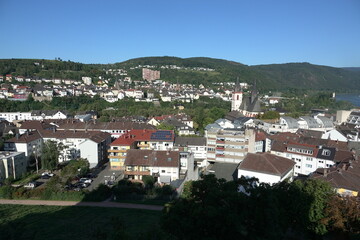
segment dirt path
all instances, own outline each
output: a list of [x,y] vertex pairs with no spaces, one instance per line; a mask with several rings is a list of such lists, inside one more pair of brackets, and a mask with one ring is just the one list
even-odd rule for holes
[[0,199],[0,204],[7,204],[28,205],[37,205],[58,206],[79,206],[100,207],[107,207],[120,208],[141,209],[148,210],[161,211],[163,208],[163,206],[150,205],[136,204],[127,203],[107,202],[87,202],[65,201],[58,201],[36,200],[10,200]]

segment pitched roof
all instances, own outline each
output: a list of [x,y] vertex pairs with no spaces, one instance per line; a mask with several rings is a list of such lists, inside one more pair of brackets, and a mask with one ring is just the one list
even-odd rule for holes
[[175,145],[178,146],[206,146],[206,138],[204,137],[187,137],[177,136],[175,139]]
[[180,167],[179,152],[177,151],[161,151],[149,150],[129,149],[131,150],[127,150],[127,155],[125,161],[125,165],[130,166],[147,166],[168,167]]
[[22,136],[16,136],[6,141],[6,142],[21,143],[28,143],[42,138],[38,131],[33,131],[29,132],[25,132],[27,133],[20,135]]
[[158,131],[156,130],[150,130],[146,129],[140,130],[134,129],[116,139],[116,140],[112,142],[111,146],[124,145],[128,146],[131,145],[133,142],[138,141],[150,141],[150,138],[152,133]]
[[95,120],[91,120],[87,122],[83,122],[76,120],[70,119],[66,119],[68,120],[62,120],[50,121],[52,122],[59,126],[58,129],[61,130],[84,130],[86,129],[90,131],[103,130],[122,130],[143,129],[155,129],[155,127],[149,124],[143,123],[139,123],[131,121],[108,122],[99,122]]
[[305,129],[298,129],[296,133],[297,134],[298,134],[304,137],[308,137],[321,138],[323,134],[323,133],[324,132],[320,131]]
[[272,154],[268,153],[257,153],[259,154],[248,153],[244,160],[240,163],[238,169],[257,172],[269,174],[273,175],[282,176],[286,175],[294,166],[295,162],[289,159]]
[[107,139],[107,138],[111,138],[111,134],[105,132],[97,131],[68,131],[64,130],[54,131],[48,130],[44,130],[39,132],[43,138],[54,138],[59,139],[74,138],[78,138],[89,139],[97,143],[99,143]]
[[280,133],[273,135],[269,136],[270,139],[274,141],[279,141],[287,144],[288,143],[290,142],[295,143],[306,144],[320,146],[334,147],[340,150],[346,150],[348,149],[347,144],[346,142],[336,141],[328,139],[323,139],[311,137],[304,137],[299,135],[295,133],[290,133],[286,132],[284,133]]
[[20,129],[30,129],[30,130],[34,129],[38,130],[47,129],[51,129],[55,128],[55,126],[48,123],[48,122],[33,120],[27,120],[22,123]]
[[310,175],[310,178],[321,179],[325,181],[330,183],[334,188],[342,188],[355,191],[360,191],[360,165],[359,161],[354,161],[348,164],[341,164],[337,167],[335,167],[324,169],[318,169]]

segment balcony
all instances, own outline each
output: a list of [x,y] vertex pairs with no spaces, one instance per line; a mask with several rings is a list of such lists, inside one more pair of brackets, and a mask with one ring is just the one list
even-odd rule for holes
[[110,153],[117,153],[121,152],[125,152],[128,150],[119,150],[121,149],[116,150],[108,149],[107,151]]
[[216,154],[216,158],[217,157],[223,158],[225,156],[222,154]]
[[129,171],[125,170],[125,175],[142,175],[142,176],[146,175],[150,175],[150,171]]
[[217,145],[216,150],[224,150],[226,148],[222,146],[218,146]]
[[225,142],[225,140],[216,140],[216,144],[224,144]]
[[139,144],[141,143],[137,144],[137,147],[140,148],[149,148],[150,145],[148,144]]

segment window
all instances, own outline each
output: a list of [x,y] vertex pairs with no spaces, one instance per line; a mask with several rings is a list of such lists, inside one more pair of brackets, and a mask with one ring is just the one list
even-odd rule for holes
[[330,156],[331,152],[331,151],[327,149],[323,149],[322,151],[322,155],[325,156]]
[[313,165],[309,164],[304,165],[308,168],[312,168],[312,166]]
[[169,144],[167,143],[165,143],[165,146],[169,146]]
[[318,162],[320,163],[324,163],[324,161],[319,160]]
[[165,173],[165,170],[160,171],[163,173]]
[[306,157],[307,162],[308,161],[311,161],[314,160],[310,157]]

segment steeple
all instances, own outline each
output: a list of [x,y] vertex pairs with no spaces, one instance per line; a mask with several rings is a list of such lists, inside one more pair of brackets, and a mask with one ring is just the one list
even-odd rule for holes
[[253,88],[251,92],[251,103],[253,103],[256,99],[258,94],[257,87],[257,82],[255,78]]
[[239,92],[240,90],[239,77],[237,77],[237,80],[235,86],[235,92]]
[[232,93],[231,110],[232,111],[240,111],[240,107],[242,103],[243,94],[242,93],[239,82],[239,78],[238,77],[235,86],[234,92]]

